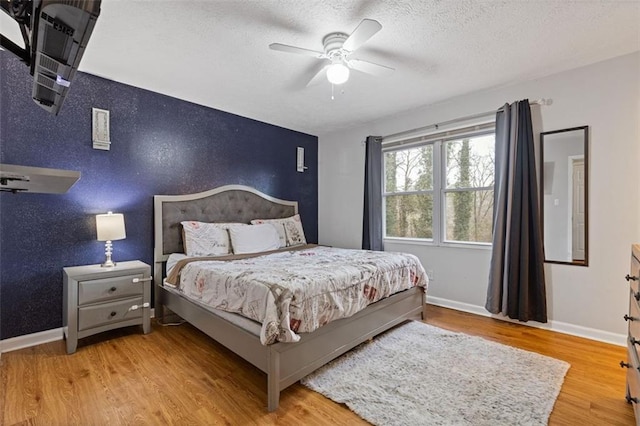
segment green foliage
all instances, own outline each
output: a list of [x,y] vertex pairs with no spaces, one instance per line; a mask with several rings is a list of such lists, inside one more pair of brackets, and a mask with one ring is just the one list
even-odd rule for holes
[[[454,193],[453,210],[454,223],[453,230],[453,239],[457,241],[469,241],[469,231],[473,199],[473,194],[468,191]],[[470,154],[469,139],[463,139],[461,147],[457,154],[458,156],[457,160],[459,171],[459,179],[456,185],[458,187],[470,187]]]
[[[397,190],[396,185],[396,177],[397,167],[396,152],[384,153],[385,175],[385,186],[383,191],[388,192],[393,192]],[[397,202],[392,202],[391,196],[386,199],[386,234],[390,236],[396,236],[400,235],[398,232],[398,209]]]
[[[386,191],[404,193],[418,190],[433,189],[433,147],[429,145],[418,148],[385,153],[385,177]],[[386,235],[394,237],[425,238],[432,238],[432,228],[433,198],[432,194],[408,194],[404,195],[386,196]]]
[[[491,236],[493,201],[493,193],[491,189],[483,190],[479,188],[492,188],[493,184],[494,163],[492,142],[491,137],[464,139],[442,143],[446,156],[446,162],[443,166],[446,172],[445,193],[446,213],[443,224],[446,228],[446,236],[448,240],[490,242]],[[434,145],[427,145],[385,153],[385,192],[390,195],[385,196],[386,220],[386,235],[393,237],[418,238],[433,238],[434,197],[439,195],[434,191]],[[450,189],[461,189],[454,192]]]
[[[417,205],[418,219],[416,225],[416,234],[423,238],[432,238],[433,236],[432,230],[433,226],[433,196],[425,196],[418,198]],[[422,148],[420,154],[420,161],[425,173],[421,174],[418,180],[420,188],[433,188],[433,150],[431,145],[428,150],[426,146]]]

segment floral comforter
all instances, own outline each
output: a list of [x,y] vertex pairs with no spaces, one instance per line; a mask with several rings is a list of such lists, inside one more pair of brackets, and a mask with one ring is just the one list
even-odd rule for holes
[[370,304],[401,291],[416,286],[427,287],[428,279],[424,269],[418,259],[412,254],[344,249],[318,246],[299,250],[281,251],[261,256],[229,260],[192,261],[175,266],[181,270],[172,273],[176,286],[184,295],[217,309],[240,314],[261,323],[261,343],[266,345],[277,342],[297,342],[300,338],[297,333],[310,332],[333,320],[351,316]]

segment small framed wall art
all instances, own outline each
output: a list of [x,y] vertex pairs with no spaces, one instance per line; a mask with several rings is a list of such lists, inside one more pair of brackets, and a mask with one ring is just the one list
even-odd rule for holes
[[100,109],[96,108],[92,108],[92,134],[93,148],[101,150],[110,150],[110,129],[109,124],[110,118],[110,114],[109,110]]

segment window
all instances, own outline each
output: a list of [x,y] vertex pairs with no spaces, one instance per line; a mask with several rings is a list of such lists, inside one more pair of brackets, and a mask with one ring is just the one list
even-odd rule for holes
[[436,243],[492,243],[493,196],[495,161],[495,136],[492,124],[387,144],[383,147],[383,210],[386,238],[405,238],[426,240]]

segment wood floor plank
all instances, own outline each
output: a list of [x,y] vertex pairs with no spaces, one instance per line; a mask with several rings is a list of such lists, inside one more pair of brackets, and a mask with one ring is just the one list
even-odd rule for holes
[[[177,327],[164,327],[154,324],[152,333],[144,336],[138,327],[116,330],[82,339],[75,354],[67,355],[62,340],[5,354],[0,359],[0,425],[157,425],[210,424],[233,425],[351,425],[368,424],[344,406],[333,402],[299,384],[295,384],[282,393],[279,409],[273,413],[266,412],[266,376],[251,365],[187,324]],[[550,425],[634,425],[633,409],[625,400],[625,371],[617,365],[626,355],[626,348],[428,305],[426,323],[451,330],[463,332],[567,361],[572,364],[550,418]]]

